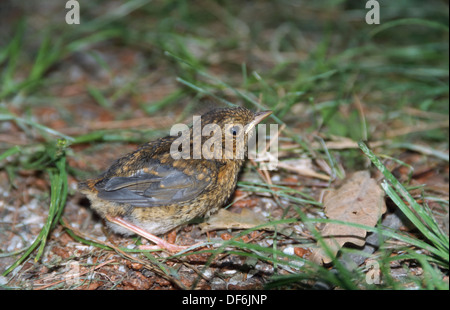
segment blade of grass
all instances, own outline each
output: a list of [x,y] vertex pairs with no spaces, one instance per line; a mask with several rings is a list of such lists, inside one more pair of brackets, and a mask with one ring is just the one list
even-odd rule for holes
[[0,93],[0,98],[3,98],[6,94],[10,93],[15,89],[14,74],[16,70],[20,54],[25,27],[26,22],[23,17],[18,23],[16,32],[13,38],[9,44],[6,48],[2,49],[3,51],[0,57],[0,64],[6,59],[7,63],[2,71],[0,78],[1,82]]
[[17,116],[9,112],[4,113],[0,113],[0,121],[12,121],[16,122],[19,126],[25,124],[35,128],[42,132],[61,137],[70,142],[74,141],[74,138],[70,136],[64,134],[58,131],[46,126],[28,119],[27,119]]
[[154,102],[150,105],[145,104],[141,104],[141,107],[146,113],[151,115],[159,110],[176,102],[185,95],[185,92],[181,89],[177,90],[158,101]]
[[49,233],[54,226],[58,222],[64,208],[67,196],[67,182],[66,159],[64,150],[66,146],[66,141],[58,140],[56,147],[47,149],[50,157],[55,159],[54,166],[46,168],[49,175],[51,183],[51,195],[49,211],[46,221],[38,236],[21,257],[4,271],[3,276],[5,276],[26,260],[31,253],[39,246],[40,247],[34,261],[38,261],[42,255],[47,239]]
[[[295,202],[302,204],[307,204],[319,206],[323,204],[312,199],[312,197],[306,197],[309,199],[304,199],[293,196],[288,194],[298,194],[304,196],[305,194],[298,191],[294,189],[279,185],[271,185],[263,183],[251,184],[246,184],[247,182],[240,181],[242,182],[238,182],[238,186],[244,191],[249,191],[269,193],[279,195],[277,196],[283,197]],[[264,188],[256,185],[261,185],[274,188],[280,189],[276,191],[269,188]]]
[[394,143],[388,146],[391,148],[402,148],[410,150],[421,153],[427,155],[433,156],[435,157],[446,161],[449,162],[449,154],[444,152],[433,149],[432,148],[417,144],[407,143]]
[[402,25],[416,25],[434,28],[434,29],[439,30],[446,32],[449,32],[449,28],[448,26],[438,22],[417,18],[404,18],[406,19],[402,19],[386,22],[384,23],[378,27],[374,28],[370,33],[369,31],[369,37],[373,37],[381,32],[386,30],[390,28],[396,27]]
[[[436,221],[427,208],[418,204],[405,188],[403,186],[391,173],[365,144],[361,140],[358,144],[361,149],[377,168],[381,171],[385,178],[382,184],[383,188],[389,196],[400,209],[424,236],[435,246],[437,251],[432,251],[447,263],[447,267],[448,269],[449,253],[449,237],[441,231]],[[401,196],[406,202],[406,203],[399,197]]]
[[109,109],[113,106],[112,105],[109,99],[105,97],[101,91],[97,88],[93,86],[89,86],[88,84],[87,89],[88,92],[99,105],[104,108]]
[[16,145],[8,149],[0,155],[0,161],[4,160],[5,159],[10,156],[20,152],[21,150],[21,148],[20,147]]
[[363,229],[369,232],[375,232],[383,235],[387,237],[399,240],[405,243],[409,244],[418,248],[421,248],[430,252],[437,255],[440,253],[439,250],[434,247],[426,242],[416,238],[414,238],[390,229],[387,227],[382,227],[382,229],[375,227],[371,227],[355,223],[337,220],[323,219],[314,219],[306,218],[301,222],[308,223],[330,223],[350,226]]
[[[61,207],[62,196],[64,191],[63,186],[64,182],[62,172],[58,167],[57,170],[49,169],[48,173],[50,178],[51,190],[51,195],[50,206],[47,218],[42,230],[40,246],[34,261],[38,262],[43,253],[46,243],[47,238],[51,229],[58,220],[56,215],[61,213],[58,211]],[[57,166],[60,166],[59,162],[63,164],[65,170],[65,159],[61,159],[63,160],[57,162]]]

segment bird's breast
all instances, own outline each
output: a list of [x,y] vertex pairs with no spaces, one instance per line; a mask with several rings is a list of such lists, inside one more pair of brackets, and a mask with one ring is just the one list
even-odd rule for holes
[[233,193],[235,189],[237,181],[238,174],[242,165],[242,162],[232,162],[224,165],[219,168],[214,186],[212,186],[212,189],[207,193],[204,194],[209,197],[205,200],[209,201],[207,210],[205,210],[205,215],[208,216],[216,212],[219,208],[223,206]]

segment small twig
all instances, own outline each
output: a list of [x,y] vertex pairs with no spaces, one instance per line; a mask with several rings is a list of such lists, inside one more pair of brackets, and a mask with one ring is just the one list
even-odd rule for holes
[[307,177],[311,177],[320,179],[325,181],[329,181],[330,179],[330,177],[329,176],[318,173],[311,169],[298,169],[298,168],[287,164],[283,162],[279,162],[278,165],[278,167],[283,168],[290,171],[298,173],[300,175]]

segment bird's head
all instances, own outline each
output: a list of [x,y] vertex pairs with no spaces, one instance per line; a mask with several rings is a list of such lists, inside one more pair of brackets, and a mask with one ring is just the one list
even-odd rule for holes
[[[216,109],[203,115],[195,121],[191,129],[193,136],[193,152],[201,152],[201,157],[206,159],[227,160],[243,160],[246,153],[246,147],[250,138],[253,135],[256,125],[272,113],[271,111],[256,112],[255,113],[244,107]],[[195,143],[196,139],[202,143]]]

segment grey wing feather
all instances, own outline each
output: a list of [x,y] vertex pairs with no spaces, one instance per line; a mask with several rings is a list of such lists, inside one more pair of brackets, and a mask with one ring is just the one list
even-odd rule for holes
[[197,179],[195,175],[190,176],[172,167],[156,166],[155,169],[156,174],[147,173],[141,170],[128,177],[113,177],[108,180],[97,187],[98,193],[98,197],[102,199],[119,203],[125,203],[137,207],[148,207],[166,205],[187,202],[197,196],[207,187],[208,183]]

